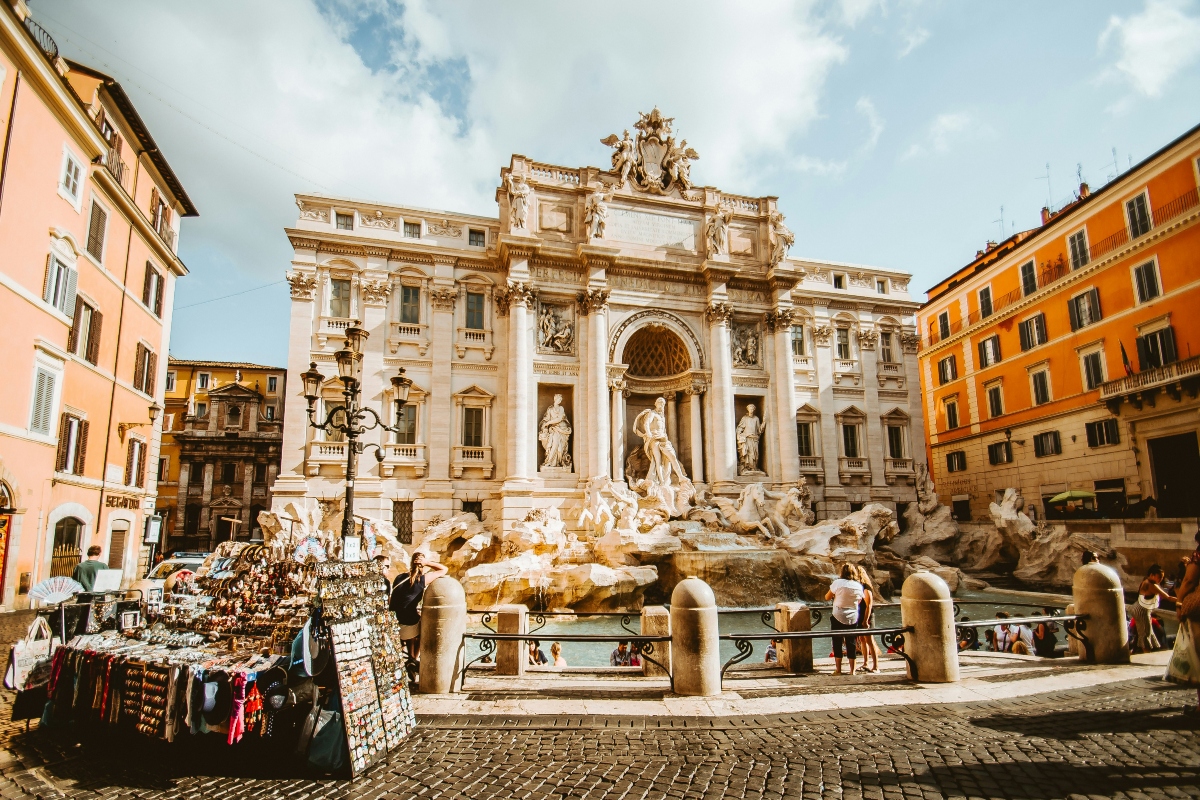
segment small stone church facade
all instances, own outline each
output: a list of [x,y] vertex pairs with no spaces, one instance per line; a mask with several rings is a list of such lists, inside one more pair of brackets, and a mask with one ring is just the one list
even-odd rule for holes
[[[338,505],[344,493],[346,446],[308,426],[300,376],[313,363],[328,378],[318,413],[342,400],[334,355],[354,321],[369,332],[363,368],[363,401],[403,433],[366,436],[385,450],[382,462],[362,457],[355,485],[356,514],[391,519],[404,533],[465,510],[508,526],[534,507],[558,506],[569,526],[576,527],[585,486],[596,476],[622,480],[639,466],[641,440],[632,427],[639,413],[665,397],[668,433],[691,480],[717,495],[734,496],[754,481],[778,489],[807,481],[819,519],[839,517],[870,501],[896,508],[915,500],[916,461],[924,461],[924,431],[916,360],[915,303],[908,291],[910,274],[791,255],[792,236],[773,197],[745,197],[690,183],[692,149],[676,144],[671,121],[654,110],[636,123],[637,136],[609,137],[613,170],[560,167],[515,155],[500,173],[496,216],[490,217],[298,194],[299,219],[286,232],[293,248],[288,379],[281,468],[273,489],[275,506],[306,496]],[[389,381],[400,367],[414,381],[407,407],[396,420]]]

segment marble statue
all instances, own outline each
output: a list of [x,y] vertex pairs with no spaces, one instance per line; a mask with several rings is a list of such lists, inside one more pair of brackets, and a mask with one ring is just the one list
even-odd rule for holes
[[585,224],[587,228],[589,237],[597,239],[603,238],[608,214],[608,203],[612,198],[612,193],[605,193],[601,191],[597,191],[588,195],[585,205]]
[[625,129],[622,139],[613,134],[602,140],[602,144],[615,148],[612,157],[613,170],[618,176],[618,187],[623,186],[629,179],[632,171],[636,165],[638,158],[634,140],[630,136],[629,130]]
[[538,328],[538,347],[547,352],[568,355],[574,353],[574,334],[572,322],[563,308],[547,304],[542,304],[539,309]]
[[509,173],[506,178],[507,191],[510,210],[510,220],[512,229],[528,229],[529,198],[531,191],[529,184],[521,177]]
[[780,264],[788,255],[790,248],[794,243],[794,235],[784,223],[784,215],[777,211],[771,213],[770,218],[771,233],[774,241],[774,246],[770,261],[772,267]]
[[755,413],[757,407],[753,404],[748,404],[745,415],[739,422],[736,431],[736,437],[738,453],[738,475],[759,475],[764,474],[759,468],[760,441],[766,424]]
[[685,194],[692,186],[690,179],[690,161],[700,158],[698,154],[693,148],[688,148],[686,138],[676,147],[674,139],[669,137],[667,141],[667,153],[664,164],[669,186],[672,183],[680,189],[681,194]]
[[735,328],[731,343],[732,349],[732,361],[734,367],[760,367],[760,344],[757,330],[754,326],[746,325],[740,325]]
[[674,118],[666,118],[656,106],[650,113],[639,113],[640,118],[634,127],[639,131],[636,140],[631,140],[627,129],[621,138],[613,134],[600,141],[613,149],[612,160],[613,170],[617,175],[617,187],[624,186],[627,181],[639,190],[661,195],[667,194],[674,187],[686,198],[692,185],[690,178],[690,162],[699,159],[699,154],[683,140],[677,145],[671,133]]
[[643,439],[643,450],[649,462],[649,468],[645,479],[635,488],[661,501],[672,518],[685,515],[691,500],[695,493],[695,489],[685,472],[667,435],[665,414],[666,400],[660,397],[655,400],[654,408],[641,411],[633,422],[633,431]]
[[556,394],[541,421],[539,432],[539,439],[545,451],[545,457],[542,464],[542,468],[552,468],[571,469],[572,461],[569,446],[572,429],[567,417],[566,409],[562,406],[562,395]]
[[710,255],[728,255],[728,242],[729,226],[733,215],[732,210],[725,208],[717,208],[706,223],[706,239]]

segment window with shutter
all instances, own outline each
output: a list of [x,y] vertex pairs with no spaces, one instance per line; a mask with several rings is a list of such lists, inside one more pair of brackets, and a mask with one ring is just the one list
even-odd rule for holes
[[1022,285],[1022,290],[1025,295],[1029,295],[1037,292],[1037,284],[1035,262],[1030,261],[1020,266],[1020,273]]
[[156,378],[157,356],[155,353],[147,351],[147,365],[146,365],[142,391],[146,394],[154,396],[156,387]]
[[1020,343],[1023,351],[1028,350],[1045,343],[1048,339],[1046,332],[1044,313],[1038,315],[1020,323],[1019,328]]
[[151,307],[151,287],[153,271],[150,262],[146,262],[143,285],[142,300],[143,306]]
[[34,392],[30,422],[30,430],[35,433],[46,435],[50,435],[51,418],[53,410],[56,375],[50,371],[38,368],[35,375],[34,386]]
[[1147,233],[1151,228],[1151,224],[1146,195],[1143,193],[1126,202],[1126,209],[1130,230],[1130,237],[1135,239]]
[[1103,356],[1101,352],[1097,351],[1082,356],[1084,371],[1085,382],[1088,390],[1093,390],[1097,388],[1104,382],[1103,367]]
[[942,312],[938,317],[939,334],[940,334],[939,338],[944,339],[950,336],[950,322],[948,312]]
[[85,304],[77,302],[75,313],[70,330],[68,334],[67,351],[73,354],[78,354],[78,350],[80,346],[80,329],[82,322],[81,318]]
[[131,438],[127,446],[127,454],[124,481],[125,486],[129,486],[133,485],[133,479],[137,456],[135,448],[138,440]]
[[144,443],[138,441],[137,455],[135,467],[134,485],[138,488],[144,488],[145,482],[145,474],[146,448]]
[[1048,372],[1044,370],[1032,374],[1033,398],[1035,405],[1041,405],[1050,402],[1049,379]]
[[952,430],[959,427],[959,422],[957,408],[957,403],[954,401],[947,401],[945,404],[945,413],[947,430]]
[[1070,254],[1071,267],[1073,270],[1078,269],[1087,264],[1089,260],[1089,256],[1085,231],[1079,231],[1069,237],[1068,241]]
[[1003,404],[1002,387],[998,385],[987,388],[987,398],[989,409],[989,415],[993,418],[1003,415]]
[[142,344],[138,343],[135,349],[135,370],[133,380],[133,386],[141,392],[144,383],[145,375],[145,359],[146,349]]
[[67,470],[68,458],[69,442],[71,430],[71,416],[63,412],[60,417],[60,424],[58,432],[58,439],[55,468],[55,472],[63,472]]
[[72,467],[72,472],[77,475],[84,475],[85,471],[86,455],[87,445],[89,433],[89,421],[80,419],[78,427],[78,435],[77,442],[74,454],[74,463]]
[[1135,283],[1139,303],[1145,303],[1159,296],[1161,294],[1155,262],[1151,261],[1134,268]]
[[107,213],[99,204],[93,201],[91,211],[86,251],[98,261],[103,261],[104,246],[106,230]]
[[93,309],[90,313],[90,321],[87,339],[87,346],[84,356],[87,361],[94,365],[98,364],[99,358],[99,352],[102,330],[102,324],[103,316],[101,312]]
[[1177,355],[1173,327],[1169,326],[1136,338],[1140,370],[1153,369],[1172,363],[1177,360]]
[[51,254],[47,260],[47,273],[44,287],[43,300],[68,316],[73,316],[75,312],[77,281],[77,274],[74,268],[64,263]]
[[992,300],[992,296],[990,286],[979,291],[979,302],[981,318],[987,318],[993,313]]

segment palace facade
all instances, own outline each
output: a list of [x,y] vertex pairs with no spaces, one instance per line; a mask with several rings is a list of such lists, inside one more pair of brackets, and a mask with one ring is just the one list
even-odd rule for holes
[[[904,272],[791,256],[792,239],[774,197],[745,197],[690,183],[694,150],[675,143],[670,122],[656,110],[638,120],[636,138],[611,136],[613,169],[555,167],[516,154],[500,173],[496,216],[490,217],[298,194],[299,218],[286,232],[295,252],[288,278],[292,297],[283,460],[273,491],[277,506],[299,496],[341,501],[348,446],[308,426],[300,376],[313,362],[328,379],[317,413],[341,402],[334,352],[343,346],[343,331],[356,321],[371,334],[365,346],[363,402],[402,430],[373,441],[385,450],[382,462],[363,457],[355,487],[357,513],[393,519],[402,534],[464,510],[507,526],[535,507],[558,506],[573,528],[587,481],[604,475],[618,481],[641,468],[640,438],[632,429],[638,413],[665,397],[668,433],[690,478],[710,491],[731,496],[755,481],[777,489],[807,479],[819,518],[839,517],[869,501],[896,507],[915,500],[915,460],[924,460],[924,432],[917,367],[916,309]],[[415,384],[397,419],[389,380],[402,367]]]

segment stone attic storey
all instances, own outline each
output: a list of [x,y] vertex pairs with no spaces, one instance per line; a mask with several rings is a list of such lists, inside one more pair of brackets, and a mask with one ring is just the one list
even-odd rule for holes
[[[924,460],[913,301],[906,272],[801,258],[774,197],[749,198],[694,184],[691,171],[700,156],[656,108],[625,131],[597,142],[611,148],[611,169],[559,167],[515,155],[499,175],[496,216],[486,217],[305,194],[297,195],[298,219],[286,232],[293,247],[288,387],[298,387],[311,361],[329,378],[320,406],[341,401],[334,354],[355,319],[366,329],[363,399],[405,430],[379,441],[387,453],[381,464],[364,457],[356,487],[356,513],[395,523],[402,541],[434,522],[470,511],[497,535],[526,519],[532,509],[556,509],[570,535],[588,536],[588,487],[604,477],[621,490],[643,479],[650,464],[636,422],[661,399],[661,427],[697,497],[738,498],[753,484],[780,493],[804,481],[818,519],[839,518],[872,502],[901,513],[916,497],[916,462]],[[331,441],[306,425],[305,402],[298,389],[287,397],[282,465],[273,490],[276,507],[310,498],[337,514],[344,492],[345,441]],[[390,378],[402,366],[414,384],[401,420],[394,419]]]

